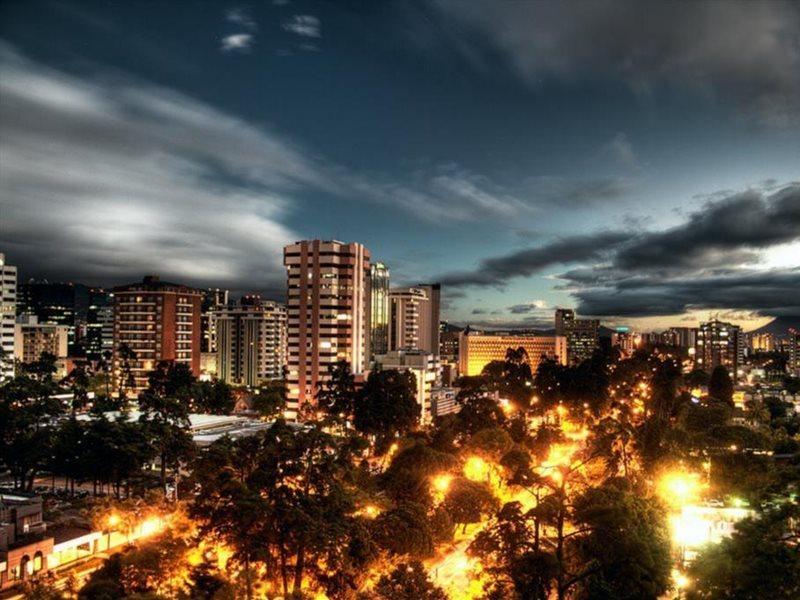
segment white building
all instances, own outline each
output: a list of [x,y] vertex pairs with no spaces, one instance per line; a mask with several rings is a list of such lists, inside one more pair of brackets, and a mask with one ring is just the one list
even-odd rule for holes
[[14,376],[15,325],[17,296],[17,267],[6,264],[5,255],[0,252],[0,378],[0,382]]
[[216,376],[227,383],[255,387],[265,381],[282,378],[286,359],[287,337],[286,328],[287,318],[286,307],[275,302],[262,300],[256,297],[244,297],[238,306],[219,307],[215,314],[217,355]]

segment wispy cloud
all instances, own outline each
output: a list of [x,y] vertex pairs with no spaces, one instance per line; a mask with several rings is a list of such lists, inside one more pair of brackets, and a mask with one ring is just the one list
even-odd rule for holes
[[222,38],[220,49],[224,52],[238,51],[244,53],[249,52],[254,42],[254,35],[247,33],[230,34]]
[[25,58],[8,45],[0,45],[2,136],[0,140],[0,199],[3,219],[0,240],[6,249],[25,256],[26,271],[44,276],[73,276],[93,281],[137,277],[157,265],[162,274],[190,281],[240,286],[279,287],[283,276],[279,262],[281,244],[298,236],[283,224],[307,192],[378,204],[438,223],[509,218],[519,211],[536,211],[536,205],[527,205],[488,178],[450,163],[416,171],[401,181],[383,173],[358,173],[327,159],[280,134],[248,122],[188,96],[118,72],[78,77]]
[[299,36],[311,38],[321,38],[321,23],[318,17],[311,15],[295,15],[283,24],[284,29]]
[[222,37],[220,48],[223,52],[233,52],[248,53],[255,42],[255,33],[258,29],[258,25],[246,8],[236,7],[226,11],[224,15],[224,20],[236,30]]
[[601,153],[611,157],[618,165],[628,168],[638,168],[639,162],[631,142],[626,134],[622,132],[618,132],[614,137],[601,148]]

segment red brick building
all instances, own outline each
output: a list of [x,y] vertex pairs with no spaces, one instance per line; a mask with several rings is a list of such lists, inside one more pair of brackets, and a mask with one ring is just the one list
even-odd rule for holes
[[197,377],[200,373],[201,339],[201,291],[182,285],[160,281],[158,277],[148,275],[142,282],[114,288],[114,336],[113,371],[117,390],[123,375],[123,362],[119,349],[123,343],[136,353],[136,359],[131,362],[131,370],[135,383],[133,392],[137,393],[147,387],[147,375],[160,361],[173,361],[187,364]]

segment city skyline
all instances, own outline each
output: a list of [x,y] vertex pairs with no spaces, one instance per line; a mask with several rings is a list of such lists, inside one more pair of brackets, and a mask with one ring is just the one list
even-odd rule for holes
[[[30,2],[5,4],[0,32],[3,141],[1,248],[22,276],[110,285],[140,280],[147,272],[197,287],[218,286],[285,300],[281,247],[298,239],[332,239],[363,244],[392,270],[392,286],[441,281],[444,319],[477,325],[543,327],[556,307],[574,307],[580,315],[651,330],[701,321],[714,314],[752,329],[774,316],[799,315],[800,204],[798,118],[800,10],[790,3],[680,5],[672,10],[650,6],[632,11],[613,1],[579,14],[574,5],[523,4],[500,12],[485,4],[448,2],[390,3],[364,8],[298,2],[257,5],[217,4],[194,7]],[[547,39],[541,32],[564,16],[575,24]],[[683,42],[686,29],[707,43]],[[658,52],[649,51],[655,28]]]

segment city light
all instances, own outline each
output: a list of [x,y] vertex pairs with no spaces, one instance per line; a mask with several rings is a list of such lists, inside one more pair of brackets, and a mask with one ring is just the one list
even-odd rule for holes
[[465,477],[473,481],[485,481],[489,478],[490,470],[489,464],[481,458],[477,456],[471,456],[466,461],[463,470]]

